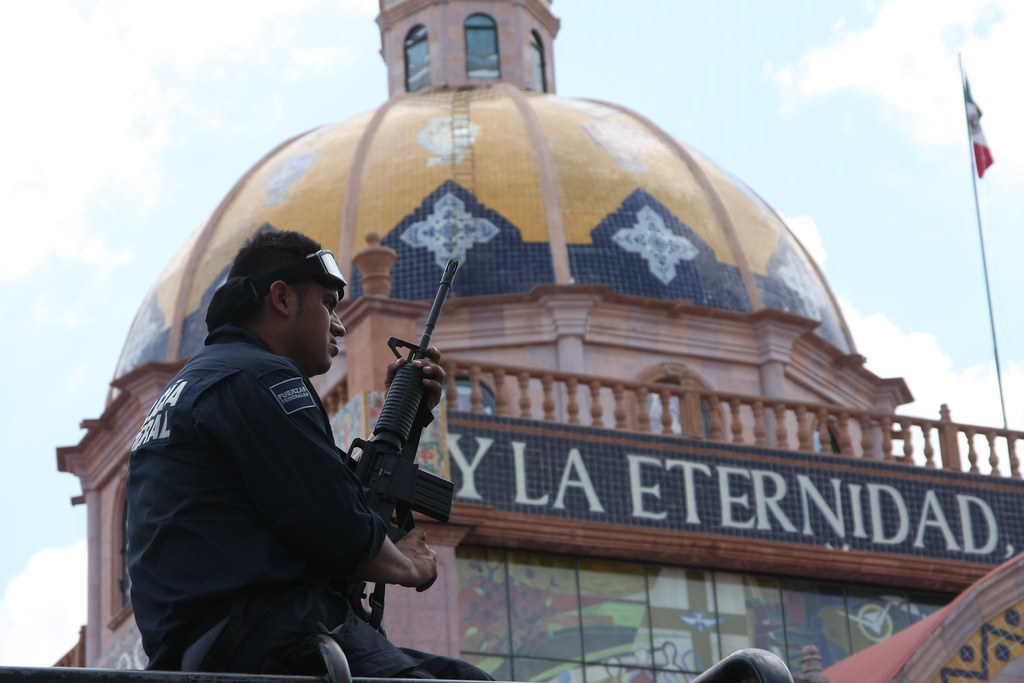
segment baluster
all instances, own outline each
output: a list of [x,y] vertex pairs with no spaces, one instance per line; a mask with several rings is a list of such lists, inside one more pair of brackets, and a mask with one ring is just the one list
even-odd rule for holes
[[590,411],[592,420],[592,426],[603,426],[603,410],[600,399],[601,385],[600,380],[593,380],[590,384],[591,407]]
[[816,412],[817,422],[817,431],[819,443],[819,452],[823,454],[831,452],[831,446],[832,434],[828,427],[828,413],[827,409],[823,407],[819,407]]
[[696,391],[687,391],[678,396],[680,417],[680,432],[684,437],[694,439],[702,439],[705,435],[701,406],[701,397]]
[[475,364],[470,367],[470,374],[469,372],[471,386],[470,397],[470,411],[475,414],[479,414],[483,412],[483,407],[482,400],[483,396],[480,385],[481,367]]
[[568,398],[567,406],[568,422],[571,425],[580,425],[579,414],[578,391],[578,380],[574,377],[570,377],[566,383]]
[[1001,476],[999,469],[999,460],[996,448],[996,442],[997,434],[992,430],[988,430],[986,434],[989,450],[990,476]]
[[729,402],[731,413],[731,421],[732,441],[739,444],[744,442],[743,430],[743,426],[741,418],[741,403],[739,398],[734,398]]
[[970,465],[969,469],[969,473],[975,474],[980,472],[977,463],[978,457],[974,447],[974,441],[973,441],[976,431],[972,428],[967,428],[963,431],[967,439],[968,451],[967,458]]
[[555,403],[553,395],[553,375],[549,373],[545,373],[541,379],[543,394],[543,400],[542,405],[545,421],[555,421]]
[[920,427],[922,431],[924,442],[924,446],[923,453],[926,461],[925,464],[925,468],[930,469],[936,469],[937,465],[936,454],[930,440],[931,426],[929,423],[920,423]]
[[912,426],[910,420],[906,418],[902,418],[900,422],[903,441],[903,448],[904,462],[907,464],[913,464]]
[[613,388],[614,403],[615,405],[613,413],[615,421],[616,429],[623,430],[627,428],[626,419],[627,415],[625,405],[625,386],[621,383],[616,383]]
[[764,406],[762,401],[758,400],[753,404],[754,424],[754,438],[756,446],[767,446],[766,435],[766,430],[764,418]]
[[786,414],[787,410],[785,404],[781,403],[777,403],[773,406],[776,422],[776,446],[781,449],[788,449],[788,433],[786,423]]
[[849,413],[846,411],[841,411],[838,419],[839,439],[840,453],[846,456],[852,456],[852,441],[849,430]]
[[659,399],[661,407],[661,416],[660,420],[662,428],[662,434],[670,436],[673,432],[672,427],[671,396],[668,388],[662,388],[659,392]]
[[649,393],[646,387],[640,386],[637,390],[637,399],[639,407],[638,414],[638,431],[650,433],[652,431],[651,426],[651,418],[648,403],[648,397]]
[[861,458],[867,458],[873,456],[874,444],[871,432],[871,416],[865,412],[860,415],[859,421],[861,432]]
[[1016,451],[1016,437],[1009,433],[1006,433],[1005,439],[1006,438],[1009,461],[1011,467],[1010,478],[1021,479],[1021,461]]
[[883,460],[887,462],[894,462],[894,457],[892,451],[892,420],[890,416],[886,416],[881,419],[882,439],[882,452]]
[[531,404],[529,390],[530,377],[528,371],[521,371],[518,375],[519,391],[520,395],[519,398],[520,418],[527,419],[531,418]]
[[709,427],[711,440],[716,441],[724,441],[724,430],[722,416],[722,409],[720,400],[717,394],[712,394],[708,397],[709,413]]
[[506,371],[502,368],[496,368],[493,373],[495,388],[496,413],[501,416],[510,416],[509,403],[506,384]]
[[940,421],[938,429],[938,442],[943,468],[958,472],[962,467],[959,450],[958,430],[951,420],[950,410],[947,404],[941,404],[940,409]]
[[801,405],[796,408],[797,431],[798,445],[801,452],[813,452],[813,443],[808,426],[808,415],[806,407]]
[[447,379],[445,390],[445,397],[449,410],[458,410],[458,395],[457,378],[459,370],[458,364],[452,361],[447,363],[445,367]]

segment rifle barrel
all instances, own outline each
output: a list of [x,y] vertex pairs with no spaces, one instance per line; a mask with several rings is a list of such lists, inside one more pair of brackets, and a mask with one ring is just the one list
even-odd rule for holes
[[418,346],[426,351],[429,347],[432,335],[459,265],[458,260],[450,259],[447,263],[421,337]]

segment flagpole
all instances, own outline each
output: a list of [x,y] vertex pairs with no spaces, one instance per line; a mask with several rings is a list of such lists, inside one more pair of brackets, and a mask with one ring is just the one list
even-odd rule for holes
[[[996,337],[993,309],[985,248],[977,189],[977,170],[975,158],[973,141],[971,137],[970,121],[967,112],[967,105],[965,96],[964,110],[967,127],[969,156],[971,160],[971,178],[976,214],[976,218],[983,265],[983,270],[990,326],[1002,417],[1004,430],[1008,428],[1000,361]],[[966,91],[966,77],[962,63],[962,57],[958,52],[958,63],[960,71],[962,89]]]

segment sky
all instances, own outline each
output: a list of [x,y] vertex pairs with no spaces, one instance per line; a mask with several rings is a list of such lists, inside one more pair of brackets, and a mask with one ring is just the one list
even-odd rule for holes
[[[81,491],[77,477],[57,471],[55,449],[81,441],[80,421],[99,416],[128,329],[149,288],[178,249],[245,172],[280,141],[376,108],[388,98],[373,0],[182,0],[175,3],[129,0],[38,0],[0,3],[0,206],[7,212],[0,251],[0,355],[6,389],[0,397],[0,665],[50,666],[74,645],[86,616],[85,508],[69,504]],[[1002,426],[958,63],[960,53],[995,161],[977,187],[1009,427],[1024,430],[1024,318],[1017,309],[1024,273],[1018,265],[1024,234],[1024,97],[1017,74],[1024,61],[1024,4],[1016,0],[733,0],[711,3],[700,0],[554,0],[551,10],[563,21],[553,54],[558,96],[594,98],[628,106],[745,182],[781,214],[822,267],[869,369],[883,377],[904,376],[916,399],[899,413],[937,419],[940,404],[948,403],[956,422]]]

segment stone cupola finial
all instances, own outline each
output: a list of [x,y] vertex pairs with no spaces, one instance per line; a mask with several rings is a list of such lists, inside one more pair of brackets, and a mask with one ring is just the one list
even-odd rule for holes
[[353,256],[353,264],[360,272],[362,276],[362,285],[364,294],[370,296],[390,297],[393,280],[391,274],[391,270],[397,259],[397,253],[389,247],[381,245],[381,239],[379,233],[371,232],[365,236],[368,246]]

